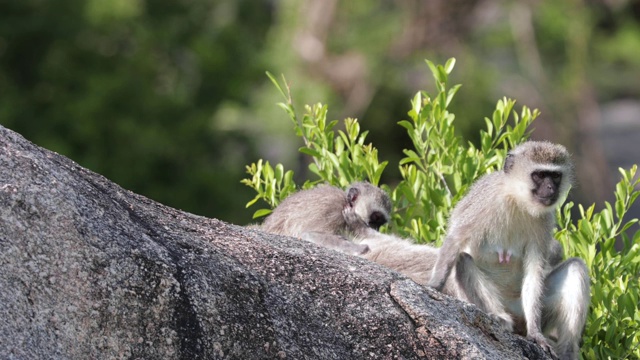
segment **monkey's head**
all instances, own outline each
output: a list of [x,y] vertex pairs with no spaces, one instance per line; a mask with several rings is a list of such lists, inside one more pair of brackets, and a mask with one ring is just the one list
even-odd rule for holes
[[381,189],[367,182],[357,182],[350,185],[347,191],[347,206],[353,207],[357,215],[371,228],[377,230],[383,225],[389,221],[392,205],[389,196]]
[[561,145],[548,142],[529,141],[518,146],[508,153],[504,166],[504,173],[509,178],[508,182],[510,195],[514,197],[522,208],[527,209],[531,215],[537,216],[555,209],[558,204],[565,200],[571,185],[573,168],[570,156],[566,149]]

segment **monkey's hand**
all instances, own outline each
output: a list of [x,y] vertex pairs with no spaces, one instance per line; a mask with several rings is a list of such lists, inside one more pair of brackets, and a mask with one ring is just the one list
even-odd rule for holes
[[355,236],[360,238],[364,238],[370,236],[371,232],[375,232],[375,230],[371,229],[365,221],[356,213],[355,209],[351,206],[345,206],[342,211],[343,216],[345,221],[347,225],[347,229]]
[[359,256],[364,255],[370,252],[370,249],[368,245],[364,244],[357,244],[359,245],[355,250],[353,253],[353,255]]
[[305,232],[301,234],[301,239],[314,243],[323,247],[339,251],[351,255],[360,256],[369,252],[370,250],[369,246],[365,244],[357,244],[352,242],[340,235],[317,232]]
[[546,338],[540,333],[535,333],[533,334],[529,334],[528,333],[527,338],[540,346],[548,353],[554,358],[557,358],[557,356]]
[[468,254],[463,252],[459,254],[455,246],[450,245],[456,241],[454,237],[447,237],[443,245],[438,251],[438,256],[432,271],[432,275],[427,285],[431,287],[441,292],[442,293],[448,278],[455,263],[459,267],[468,263],[473,264],[473,258]]

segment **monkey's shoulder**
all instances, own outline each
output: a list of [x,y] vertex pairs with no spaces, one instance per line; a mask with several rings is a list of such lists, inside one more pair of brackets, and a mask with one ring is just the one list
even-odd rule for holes
[[505,182],[503,171],[498,171],[483,176],[474,182],[465,195],[458,203],[458,207],[467,208],[467,207],[478,206],[489,203],[493,203],[500,200],[503,196],[502,195]]

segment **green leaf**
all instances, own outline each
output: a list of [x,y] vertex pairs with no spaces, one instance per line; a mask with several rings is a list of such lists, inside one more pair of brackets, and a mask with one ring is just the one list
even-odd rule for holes
[[380,162],[379,166],[374,173],[372,178],[370,180],[372,184],[377,185],[378,185],[379,181],[380,178],[385,169],[388,164],[388,161],[385,161],[381,163]]
[[284,173],[284,168],[282,164],[277,164],[275,168],[275,178],[278,183],[279,183],[282,181]]
[[298,149],[299,152],[309,155],[315,158],[319,158],[322,157],[321,153],[313,149],[306,147],[302,147]]
[[412,109],[414,116],[411,117],[417,117],[419,113],[420,114],[422,106],[422,96],[421,92],[416,93],[416,94],[411,102],[412,106]]
[[438,70],[435,64],[429,60],[425,60],[433,76],[436,81],[439,81],[438,76]]
[[267,209],[262,209],[255,211],[253,215],[253,219],[254,219],[269,215],[272,211],[273,210]]
[[444,66],[446,73],[446,74],[450,74],[452,71],[455,65],[456,61],[456,59],[452,57],[453,58],[448,59]]
[[413,132],[415,128],[414,127],[412,123],[406,120],[401,120],[403,121],[399,121],[398,124],[406,129],[410,132]]
[[447,106],[448,107],[450,103],[458,91],[460,89],[461,85],[455,85],[450,89],[448,93],[447,93],[445,106]]
[[[271,73],[267,71],[266,74],[268,77],[278,90],[285,99],[289,99],[286,93],[285,93],[276,79]],[[284,79],[284,75],[283,74],[283,79],[285,82],[286,84],[286,79]]]
[[258,194],[250,201],[246,204],[245,208],[248,208],[254,204],[263,197],[259,194]]

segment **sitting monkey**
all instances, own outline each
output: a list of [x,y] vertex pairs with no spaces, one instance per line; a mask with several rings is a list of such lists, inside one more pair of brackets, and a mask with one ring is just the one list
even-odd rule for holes
[[391,235],[381,234],[369,228],[347,207],[343,215],[355,236],[355,242],[368,245],[371,251],[363,256],[405,274],[419,283],[429,285],[445,293],[474,304],[500,321],[505,328],[526,336],[549,351],[555,350],[561,359],[577,359],[590,301],[590,280],[587,267],[581,259],[573,258],[562,262],[563,254],[562,245],[552,237],[555,224],[555,209],[568,194],[572,178],[572,166],[569,154],[564,147],[546,142],[529,141],[509,152],[503,169],[483,177],[474,184],[467,195],[456,205],[449,221],[448,232],[441,248],[437,249],[427,245],[418,245]]

